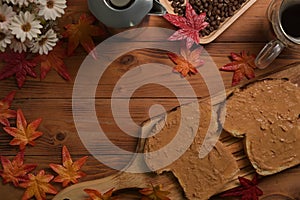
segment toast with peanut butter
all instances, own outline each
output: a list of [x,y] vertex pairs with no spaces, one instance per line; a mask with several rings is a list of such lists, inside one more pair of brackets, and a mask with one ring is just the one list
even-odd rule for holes
[[253,83],[244,88],[236,90],[228,99],[226,103],[226,109],[222,109],[221,115],[225,116],[225,122],[223,128],[235,137],[244,137],[245,150],[250,161],[253,166],[259,175],[270,175],[294,166],[300,164],[300,88],[296,85],[286,80],[280,79],[269,79]]
[[[148,137],[145,146],[146,155],[145,160],[150,169],[154,170],[159,174],[166,171],[170,171],[177,177],[178,181],[183,189],[186,197],[190,200],[208,199],[215,194],[221,192],[225,185],[232,180],[235,179],[239,169],[234,157],[231,153],[218,139],[218,135],[215,134],[219,128],[217,115],[208,102],[202,102],[198,104],[200,112],[195,112],[195,103],[182,106],[175,111],[168,113],[164,128],[151,137]],[[182,124],[183,139],[181,139],[176,142],[174,138],[179,135],[180,124]],[[164,168],[156,169],[161,163],[167,161],[171,161]],[[182,155],[177,159],[172,158],[178,151],[182,151]],[[200,149],[204,148],[207,154],[200,156]],[[166,147],[172,145],[176,146],[170,152]],[[190,114],[182,119],[182,112],[186,112]],[[159,152],[151,156],[150,152]],[[205,140],[206,136],[209,136],[209,140]],[[188,149],[183,149],[186,144]],[[208,147],[210,142],[212,148]],[[196,132],[194,136],[192,132]],[[192,141],[190,145],[188,141]],[[173,150],[179,147],[178,150]]]

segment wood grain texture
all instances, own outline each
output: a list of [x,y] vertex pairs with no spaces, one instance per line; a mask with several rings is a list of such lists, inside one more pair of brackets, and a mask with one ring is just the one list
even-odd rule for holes
[[[100,191],[105,191],[113,187],[117,190],[121,190],[125,188],[141,188],[146,187],[145,183],[149,182],[154,183],[154,182],[166,185],[170,185],[169,180],[165,174],[161,175],[155,175],[152,173],[146,173],[142,174],[138,173],[130,173],[125,171],[102,179],[80,183],[64,190],[54,198],[57,200],[67,198],[75,200],[79,200],[83,194],[83,188],[94,188]],[[230,135],[225,131],[223,131],[219,139],[225,146],[227,150],[231,152],[234,156],[240,170],[232,180],[228,182],[220,192],[236,187],[238,184],[237,177],[240,176],[250,179],[254,176],[255,171],[246,155],[244,151],[244,139],[236,138]],[[272,78],[288,79],[293,83],[297,84],[300,80],[300,62],[284,67],[281,71],[253,79],[251,82]],[[281,191],[285,194],[289,195],[294,198],[299,197],[300,194],[295,193],[300,187],[300,185],[295,183],[285,187]],[[272,187],[277,184],[276,181],[272,182],[270,177],[268,181],[270,185],[262,184],[265,191],[264,196],[269,196],[278,192],[278,189]],[[177,188],[172,187],[168,190],[172,193],[168,196],[172,199],[185,199],[184,195],[179,195]],[[155,119],[151,126],[151,121],[144,122],[146,123],[144,135],[152,132],[147,127],[154,127],[156,122]],[[143,150],[145,139],[140,141],[138,152],[143,152]],[[229,95],[236,89],[234,88],[227,89],[227,95]],[[218,96],[214,96],[217,100],[212,102],[218,102]],[[174,180],[174,185],[178,184],[176,180]],[[294,176],[300,177],[298,173]],[[292,182],[296,180],[293,176]],[[179,111],[170,111],[174,113]],[[240,85],[235,88],[242,87]],[[132,157],[133,161],[136,157]],[[127,170],[127,167],[123,168]],[[123,180],[129,180],[124,182]]]
[[[30,121],[42,116],[43,120],[39,130],[45,133],[37,142],[36,146],[27,148],[25,154],[27,163],[39,163],[39,169],[45,169],[51,173],[48,163],[59,163],[61,159],[61,146],[66,144],[75,160],[85,155],[90,156],[83,170],[88,174],[81,181],[92,180],[109,176],[118,172],[106,166],[91,156],[79,139],[72,113],[72,94],[74,82],[78,71],[86,55],[82,48],[78,48],[73,55],[65,60],[72,80],[68,82],[59,77],[55,71],[51,71],[44,80],[28,78],[23,88],[18,90],[14,77],[0,81],[0,99],[15,89],[17,93],[12,105],[13,109],[22,108],[26,117]],[[124,166],[130,161],[130,152],[136,151],[137,139],[122,132],[115,123],[110,108],[112,90],[120,77],[130,69],[142,63],[154,62],[164,64],[170,67],[170,74],[174,65],[162,50],[148,49],[141,49],[122,55],[113,62],[99,82],[96,94],[96,103],[97,117],[110,140],[119,147],[129,152],[127,160],[119,160],[116,154],[114,162]],[[250,8],[212,43],[205,45],[206,50],[218,67],[228,63],[230,52],[239,52],[244,49],[256,55],[270,38],[265,12],[267,7],[271,0],[258,0],[255,4]],[[130,99],[130,113],[134,121],[140,125],[149,118],[149,107],[154,104],[162,104],[167,111],[179,105],[178,100],[170,90],[154,84],[150,84],[139,88]],[[88,13],[86,1],[80,0],[69,1],[66,13],[60,21],[60,26],[62,30],[64,25],[75,22],[82,13]],[[268,73],[274,70],[278,70],[283,66],[300,60],[300,53],[296,50],[286,49],[270,67],[264,70],[256,70],[257,76]],[[17,153],[18,149],[7,144],[12,138],[3,131],[0,126],[0,155],[12,157]],[[204,98],[209,94],[201,76],[198,74],[187,78],[194,89],[198,99]],[[15,188],[10,185],[4,185],[0,183],[0,194],[3,200],[20,199],[24,190]],[[168,28],[175,30],[173,26],[161,17],[150,16],[140,26],[151,26]],[[231,87],[232,72],[220,72],[226,89]],[[243,152],[238,151],[233,154],[240,160],[240,166],[248,165]],[[100,144],[96,147],[100,153],[111,154],[110,148],[105,144]],[[230,149],[240,149],[240,143],[227,138],[231,144]],[[111,35],[121,31],[104,27]],[[175,81],[170,83],[183,91],[185,89]],[[132,62],[122,62],[128,55],[131,55]],[[137,38],[135,43],[145,42],[145,38]],[[118,48],[126,50],[126,45],[119,43]],[[95,38],[96,44],[100,43],[104,38]],[[60,190],[60,184],[54,185]],[[163,187],[176,187],[167,185]],[[165,45],[169,43],[164,40]],[[137,76],[131,78],[142,78]],[[157,43],[162,43],[158,39]]]

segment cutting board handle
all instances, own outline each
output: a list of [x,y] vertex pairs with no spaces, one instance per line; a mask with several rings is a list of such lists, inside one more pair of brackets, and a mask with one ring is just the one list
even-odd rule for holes
[[157,176],[151,176],[151,174],[143,174],[123,172],[121,172],[114,175],[110,176],[104,178],[91,181],[84,182],[73,185],[63,190],[54,197],[53,200],[80,200],[85,199],[88,197],[86,193],[85,194],[84,189],[93,189],[97,190],[103,194],[105,192],[113,188],[115,189],[113,190],[119,190],[127,188],[148,188],[151,183],[155,184],[156,180],[155,180]]

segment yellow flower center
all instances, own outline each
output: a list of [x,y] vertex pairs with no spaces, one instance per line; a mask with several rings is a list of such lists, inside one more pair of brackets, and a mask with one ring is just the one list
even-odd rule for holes
[[38,42],[40,46],[44,45],[46,43],[47,39],[48,38],[43,38]]
[[7,21],[6,20],[6,17],[5,16],[0,14],[0,23],[3,22]]
[[54,1],[53,0],[49,0],[48,2],[47,0],[47,7],[51,9],[52,8],[54,7]]
[[7,35],[2,32],[0,32],[0,41],[4,39],[6,36]]
[[31,24],[27,22],[27,23],[22,25],[21,27],[24,32],[29,32],[31,28]]

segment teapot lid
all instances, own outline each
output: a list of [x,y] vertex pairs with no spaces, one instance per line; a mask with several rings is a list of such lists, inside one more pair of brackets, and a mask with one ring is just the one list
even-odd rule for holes
[[116,28],[121,28],[133,26],[139,24],[152,8],[153,4],[153,0],[88,0],[88,5],[90,10],[97,19],[109,27]]

